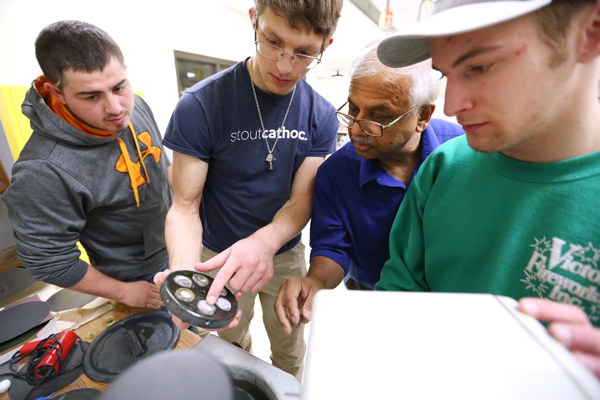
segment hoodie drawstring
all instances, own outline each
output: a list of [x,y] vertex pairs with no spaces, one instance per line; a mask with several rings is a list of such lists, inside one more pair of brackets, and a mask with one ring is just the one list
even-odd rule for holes
[[[136,177],[134,164],[129,156],[128,151],[124,142],[121,138],[117,138],[119,145],[121,149],[127,171],[129,175],[137,206],[139,209],[139,195],[137,187]],[[129,127],[133,137],[135,145],[138,152],[138,157],[142,165],[146,176],[146,180],[149,185],[150,181],[148,173],[144,163],[144,158],[141,153],[137,137],[135,131],[131,122],[129,122]]]

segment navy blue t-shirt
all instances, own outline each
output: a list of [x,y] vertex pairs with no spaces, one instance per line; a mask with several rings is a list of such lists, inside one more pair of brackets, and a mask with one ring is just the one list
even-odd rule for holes
[[[247,237],[271,222],[274,216],[289,198],[294,175],[306,157],[315,156],[325,156],[333,152],[339,126],[333,106],[313,90],[303,78],[298,82],[292,103],[283,128],[281,127],[292,93],[282,96],[269,95],[256,88],[256,92],[265,127],[263,132],[252,90],[250,78],[245,62],[241,62],[196,84],[182,96],[174,110],[162,144],[176,152],[198,158],[210,164],[200,206],[200,216],[203,226],[203,244],[215,252],[221,252],[239,240]],[[274,152],[273,170],[269,170],[269,163],[265,161],[268,154],[265,136],[271,149],[278,138]],[[287,251],[301,240],[299,235],[280,248],[279,252]]]
[[[379,281],[383,265],[389,258],[389,236],[391,227],[408,186],[394,178],[380,166],[378,160],[365,160],[357,154],[353,143],[348,143],[321,165],[317,173],[314,191],[310,239],[311,257],[324,256],[338,263],[351,278],[371,288]],[[420,146],[420,159],[410,180],[410,184],[424,160],[441,144],[464,133],[460,126],[449,122],[433,119],[422,135]]]

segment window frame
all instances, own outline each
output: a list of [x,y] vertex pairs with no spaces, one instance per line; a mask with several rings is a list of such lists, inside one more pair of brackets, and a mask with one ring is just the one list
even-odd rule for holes
[[[238,62],[235,61],[211,57],[194,53],[184,52],[185,51],[174,50],[174,58],[176,73],[177,84],[178,94],[180,98],[183,94],[184,90],[180,81],[179,60],[188,61],[193,61],[202,63],[215,65],[215,74],[234,65]],[[207,76],[202,79],[208,78]]]

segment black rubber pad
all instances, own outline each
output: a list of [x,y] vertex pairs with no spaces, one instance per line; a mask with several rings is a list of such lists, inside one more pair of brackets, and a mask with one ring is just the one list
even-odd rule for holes
[[174,348],[179,337],[179,329],[175,326],[169,313],[164,311],[149,311],[129,316],[113,324],[94,339],[84,359],[84,368],[86,375],[95,380],[103,382],[109,382],[113,380],[122,372],[139,361],[157,353]]
[[50,305],[46,302],[29,302],[27,303],[20,304],[0,312],[0,343],[4,342],[24,333],[41,323],[48,315],[50,311]]

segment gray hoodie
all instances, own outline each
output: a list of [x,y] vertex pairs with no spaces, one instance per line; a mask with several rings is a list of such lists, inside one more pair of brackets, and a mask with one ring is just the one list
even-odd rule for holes
[[[115,167],[122,153],[117,138],[121,138],[125,143],[131,160],[135,164],[138,153],[130,129],[107,138],[97,138],[80,131],[63,120],[47,107],[33,84],[22,106],[22,111],[30,120],[33,134],[24,147],[12,171],[12,182],[1,199],[8,205],[9,218],[15,234],[19,258],[35,279],[63,287],[71,287],[80,281],[87,272],[87,264],[80,259],[76,242],[80,241],[87,253],[93,266],[106,275],[121,280],[136,278],[156,272],[167,260],[164,232],[166,214],[171,204],[171,194],[168,183],[167,167],[170,163],[162,148],[161,137],[150,108],[140,97],[135,96],[135,107],[131,121],[137,136],[149,131],[153,152],[143,160],[151,180],[138,187],[140,206],[137,206],[128,173],[118,171]],[[143,154],[148,148],[139,141],[140,150]]]

